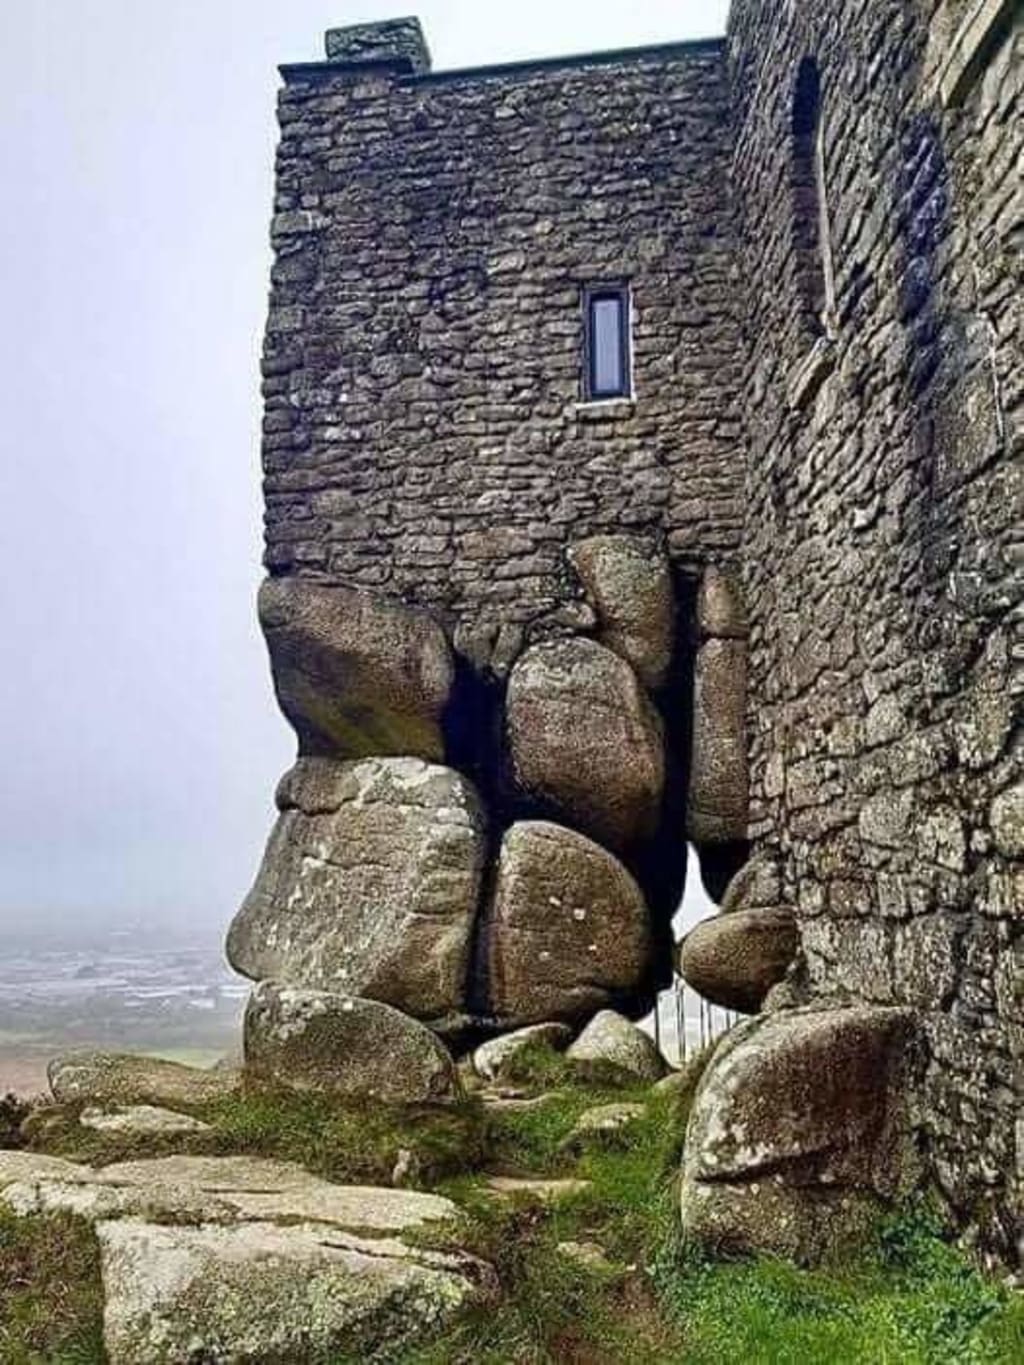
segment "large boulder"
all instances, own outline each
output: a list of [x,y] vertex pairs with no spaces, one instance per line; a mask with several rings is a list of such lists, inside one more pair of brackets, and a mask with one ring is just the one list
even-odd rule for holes
[[798,933],[793,912],[785,908],[765,908],[711,916],[698,924],[683,938],[679,953],[679,971],[685,981],[707,1000],[724,1008],[750,1014],[758,1012],[770,989],[784,978],[797,949]]
[[603,1010],[594,1017],[567,1051],[567,1058],[583,1076],[591,1076],[598,1080],[612,1080],[627,1084],[645,1084],[657,1081],[667,1072],[668,1066],[652,1039],[629,1020],[612,1010]]
[[567,555],[597,613],[600,640],[631,664],[646,686],[655,690],[665,683],[672,660],[675,624],[674,597],[669,563],[665,554],[641,538],[627,535],[597,535],[571,545]]
[[686,1134],[682,1189],[682,1220],[687,1233],[713,1245],[746,1252],[767,1251],[812,1263],[859,1235],[877,1213],[881,1203],[907,1193],[918,1174],[907,1107],[915,1077],[914,1018],[910,1010],[861,1006],[841,1009],[806,1008],[762,1016],[739,1025],[719,1042],[696,1093]]
[[315,1091],[391,1104],[435,1103],[455,1099],[460,1089],[452,1057],[428,1028],[386,1004],[337,993],[287,986],[267,981],[256,987],[249,1000],[244,1021],[245,1071],[254,1079],[301,1091]]
[[454,675],[452,654],[443,631],[430,617],[399,602],[385,600],[355,589],[291,577],[266,579],[259,593],[259,618],[268,646],[277,697],[282,710],[297,732],[301,753],[357,757],[372,755],[412,755],[435,761],[443,758],[442,714],[449,698]]
[[484,816],[471,784],[454,771],[407,757],[346,762],[303,758],[283,780],[277,793],[281,813],[254,885],[229,930],[226,953],[235,969],[255,980],[271,979],[378,999],[422,1019],[457,1011],[463,1001],[469,962],[471,932],[478,905],[484,858]]
[[498,1020],[510,1026],[549,1020],[580,1021],[612,1000],[636,993],[649,971],[652,945],[648,914],[642,891],[617,858],[581,834],[543,821],[523,821],[512,826],[502,842],[491,905],[485,929],[492,1011]]
[[58,1102],[86,1102],[92,1105],[151,1105],[172,1108],[179,1104],[198,1105],[227,1097],[239,1088],[240,1075],[228,1068],[202,1069],[143,1055],[83,1049],[59,1055],[50,1061],[47,1073],[52,1094]]
[[411,1247],[395,1239],[369,1239],[314,1223],[171,1226],[130,1218],[101,1222],[97,1227],[105,1294],[104,1339],[109,1365],[165,1365],[185,1361],[352,1360],[389,1362],[444,1327],[463,1309],[484,1297],[480,1264],[467,1257]]
[[687,822],[688,835],[696,844],[722,844],[746,839],[749,798],[746,729],[747,671],[747,643],[742,639],[710,639],[698,649],[695,669],[693,719]]
[[616,850],[631,845],[655,832],[665,776],[661,723],[630,665],[606,647],[586,638],[574,638],[537,644],[520,657],[510,675],[507,697],[506,731],[513,778],[519,791],[548,807],[575,826]]

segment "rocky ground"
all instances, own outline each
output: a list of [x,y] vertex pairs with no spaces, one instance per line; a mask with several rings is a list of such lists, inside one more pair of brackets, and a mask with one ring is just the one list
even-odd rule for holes
[[856,1258],[812,1272],[765,1260],[722,1260],[685,1244],[679,1234],[678,1177],[687,1115],[698,1068],[654,1080],[649,1052],[618,1072],[559,1052],[567,1040],[547,1026],[520,1040],[496,1039],[460,1070],[461,1095],[446,1103],[387,1106],[245,1082],[229,1067],[201,1073],[168,1064],[80,1055],[52,1068],[54,1103],[0,1114],[0,1360],[132,1363],[231,1361],[458,1363],[668,1361],[1016,1361],[1024,1351],[1024,1311],[1008,1290],[985,1279],[936,1236],[922,1207],[890,1217]]

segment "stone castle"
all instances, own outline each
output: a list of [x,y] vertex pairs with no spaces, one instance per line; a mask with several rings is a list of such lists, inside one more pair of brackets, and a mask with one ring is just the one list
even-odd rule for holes
[[[538,1023],[584,1029],[601,1010],[639,1018],[674,970],[670,927],[692,842],[720,912],[683,943],[682,972],[710,998],[752,1013],[715,1051],[691,1120],[683,1184],[683,1216],[694,1232],[800,1253],[826,1212],[842,1219],[925,1180],[985,1250],[1010,1263],[1019,1255],[1024,1149],[1024,792],[1020,728],[1022,536],[1022,17],[1014,0],[734,0],[727,38],[435,73],[418,22],[404,19],[328,32],[326,61],[282,67],[270,313],[263,361],[267,579],[259,601],[279,702],[299,737],[299,760],[278,789],[280,816],[255,886],[228,934],[231,962],[259,984],[246,1020],[248,1064],[297,1082],[345,1084],[370,1048],[395,1058],[379,1089],[441,1099],[455,1083],[451,1060],[480,1039]],[[318,1016],[347,1016],[344,1064],[289,1045]]]

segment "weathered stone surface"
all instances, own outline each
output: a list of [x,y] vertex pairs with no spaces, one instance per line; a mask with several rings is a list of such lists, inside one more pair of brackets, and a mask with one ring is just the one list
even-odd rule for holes
[[572,1040],[572,1031],[566,1024],[558,1022],[545,1022],[521,1028],[492,1039],[479,1046],[473,1053],[472,1064],[477,1074],[487,1080],[499,1080],[503,1072],[520,1055],[526,1050],[539,1045],[556,1050],[564,1050]]
[[746,837],[749,798],[746,731],[747,669],[747,642],[733,639],[710,639],[699,648],[696,662],[690,780],[687,811],[687,827],[690,838],[697,843],[715,844],[742,840]]
[[590,1181],[571,1178],[527,1178],[492,1176],[486,1181],[486,1189],[493,1195],[502,1199],[534,1199],[542,1203],[555,1203],[585,1192],[590,1188]]
[[664,777],[661,724],[630,666],[613,652],[591,640],[576,638],[535,645],[519,658],[510,675],[507,696],[506,732],[513,776],[522,793],[550,806],[570,823],[617,850],[653,833],[659,814]]
[[82,1111],[79,1118],[81,1124],[96,1131],[142,1135],[194,1134],[211,1131],[211,1126],[191,1116],[156,1106],[146,1105],[132,1105],[112,1108],[90,1107]]
[[543,821],[523,821],[510,828],[501,845],[493,898],[485,929],[492,1011],[500,1021],[516,1025],[552,1020],[579,1021],[612,999],[635,992],[649,968],[652,945],[647,907],[639,886],[614,856],[581,834]]
[[480,1299],[487,1276],[481,1264],[463,1256],[413,1249],[394,1239],[367,1239],[312,1223],[177,1227],[129,1218],[97,1224],[105,1295],[104,1342],[111,1365],[173,1365],[184,1360],[255,1361],[337,1357],[390,1361],[420,1338],[445,1326],[459,1310]]
[[392,60],[404,60],[417,72],[428,71],[431,65],[428,47],[419,20],[413,17],[400,18],[328,29],[325,35],[325,50],[329,61],[341,63],[376,62]]
[[628,1144],[629,1131],[645,1115],[645,1105],[633,1103],[609,1103],[586,1110],[560,1144],[560,1150],[575,1153],[581,1152],[589,1148]]
[[59,1055],[49,1063],[47,1075],[53,1096],[60,1102],[87,1101],[95,1105],[116,1104],[149,1104],[171,1108],[178,1104],[193,1105],[223,1098],[236,1090],[240,1082],[238,1073],[225,1068],[204,1070],[144,1055],[84,1050]]
[[584,1074],[592,1073],[598,1076],[618,1077],[627,1083],[652,1082],[661,1078],[667,1070],[667,1065],[651,1038],[630,1021],[612,1010],[603,1010],[594,1017],[567,1051],[566,1055]]
[[782,898],[782,889],[778,863],[770,853],[759,851],[752,856],[731,879],[723,895],[719,913],[725,915],[742,910],[746,911],[765,908],[774,909],[780,905]]
[[859,1232],[879,1202],[907,1192],[919,1175],[907,1109],[914,1078],[915,1016],[908,1010],[861,1006],[844,1009],[809,1008],[770,1015],[738,1025],[719,1043],[697,1091],[686,1134],[682,1195],[683,1224],[690,1233],[713,1244],[746,1251],[765,1250],[812,1262]]
[[763,908],[749,911],[741,910],[709,917],[691,929],[680,944],[678,970],[688,984],[708,1000],[727,1009],[753,1014],[759,1010],[769,990],[784,977],[798,947],[798,933],[794,916],[791,910]]
[[698,590],[696,611],[698,630],[703,638],[745,638],[748,632],[748,624],[741,586],[736,576],[714,565],[709,565],[703,573]]
[[428,1028],[386,1004],[342,994],[264,982],[253,990],[246,1012],[244,1030],[246,1072],[255,1078],[299,1090],[313,1090],[398,1104],[448,1101],[458,1094],[458,1078],[450,1055]]
[[357,590],[292,577],[267,579],[259,592],[259,617],[267,642],[279,705],[297,732],[301,753],[356,758],[371,755],[415,756],[439,761],[445,752],[440,724],[453,680],[452,654],[441,628],[425,614]]
[[572,544],[567,555],[598,615],[600,641],[630,663],[647,688],[656,689],[664,685],[672,659],[675,626],[674,597],[669,564],[666,555],[641,538],[627,535],[601,535]]
[[95,1168],[33,1153],[0,1153],[0,1201],[19,1215],[61,1211],[71,1212],[93,1221],[110,1217],[147,1216],[169,1221],[308,1220],[369,1234],[406,1232],[432,1221],[454,1217],[457,1209],[449,1200],[433,1194],[382,1187],[340,1185],[311,1174],[296,1164],[249,1156],[174,1156],[133,1160]]
[[321,759],[302,759],[281,782],[277,800],[282,811],[254,886],[229,930],[226,953],[235,969],[256,980],[270,978],[298,985],[333,989],[381,1000],[417,1017],[431,1018],[459,1010],[464,998],[473,921],[477,911],[484,858],[484,817],[472,786],[454,771],[408,757],[344,762]]
[[1024,858],[1024,780],[998,794],[991,803],[989,820],[997,850],[1007,858]]

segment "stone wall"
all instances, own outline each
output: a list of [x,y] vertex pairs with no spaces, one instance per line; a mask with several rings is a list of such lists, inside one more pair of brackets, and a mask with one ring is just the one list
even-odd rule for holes
[[[654,534],[683,568],[736,556],[741,528],[742,459],[735,399],[738,370],[726,177],[729,137],[722,43],[701,43],[476,71],[428,74],[405,31],[390,63],[371,30],[328,42],[341,61],[283,69],[271,305],[264,360],[267,565],[272,574],[323,578],[427,605],[459,621],[538,625],[574,595],[563,554],[569,540],[606,529]],[[622,279],[633,286],[635,401],[581,404],[582,285]],[[343,60],[365,49],[368,61]]]
[[[1020,1225],[1020,1152],[1013,1127],[1020,1108],[1024,981],[1019,633],[1022,484],[1020,192],[1022,54],[1007,18],[1014,5],[956,5],[859,0],[735,0],[730,27],[729,61],[737,127],[732,173],[738,222],[747,362],[743,407],[747,450],[745,572],[750,616],[751,836],[780,859],[786,893],[799,915],[806,992],[916,1007],[924,1021],[929,1053],[919,1119],[931,1168],[957,1215],[979,1228],[985,1244],[1011,1259]],[[794,226],[793,98],[802,59],[818,61],[824,122],[823,177],[835,282],[832,312],[818,328],[808,324],[801,286],[810,230]],[[984,8],[996,21],[971,71],[956,73],[964,50],[949,56],[961,19]]]

